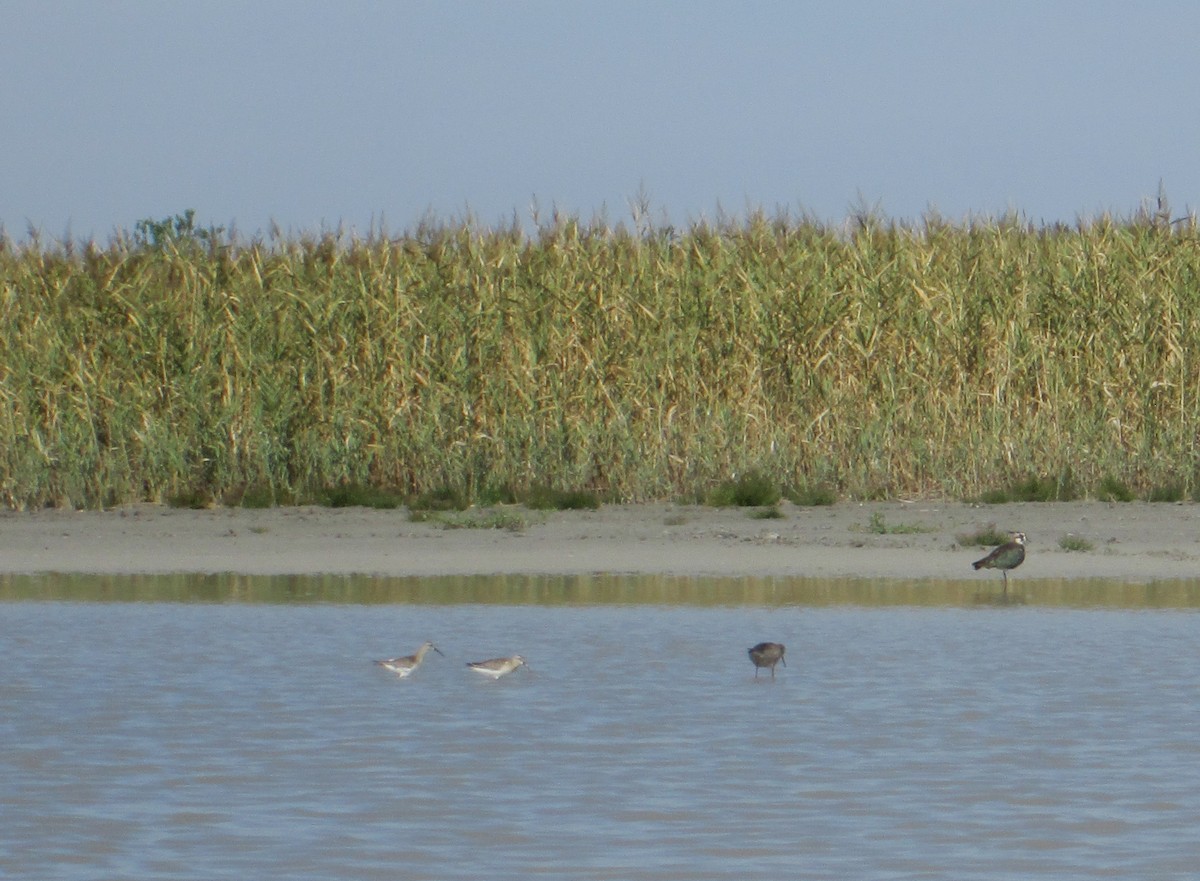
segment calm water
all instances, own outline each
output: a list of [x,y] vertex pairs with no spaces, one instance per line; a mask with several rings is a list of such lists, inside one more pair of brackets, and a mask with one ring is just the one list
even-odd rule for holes
[[[752,877],[858,879],[1193,878],[1200,863],[1200,726],[1198,620],[1195,611],[976,606],[945,607],[448,604],[300,604],[0,602],[0,877],[26,879],[743,879]],[[412,678],[400,681],[369,663],[371,658],[409,653],[427,638],[441,647]],[[787,642],[789,667],[756,682],[744,649],[765,638]],[[463,662],[520,651],[533,667],[493,683],[470,675]]]

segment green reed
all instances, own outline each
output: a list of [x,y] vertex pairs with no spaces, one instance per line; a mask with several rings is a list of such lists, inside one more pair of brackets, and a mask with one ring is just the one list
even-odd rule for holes
[[396,239],[325,237],[242,241],[227,237],[169,238],[153,245],[121,236],[105,247],[0,243],[0,500],[13,507],[59,504],[94,506],[173,496],[301,501],[346,484],[417,494],[453,487],[474,499],[538,486],[588,490],[609,501],[692,496],[753,470],[792,492],[825,486],[847,496],[975,495],[1032,479],[1087,492],[1106,479],[1144,494],[1167,485],[1192,493],[1198,484],[1200,291],[1200,241],[1194,221],[1169,227],[1146,217],[1039,228],[1013,221],[899,224],[866,217],[847,228],[758,214],[738,223],[637,230],[558,217],[529,236],[514,228],[427,224]]

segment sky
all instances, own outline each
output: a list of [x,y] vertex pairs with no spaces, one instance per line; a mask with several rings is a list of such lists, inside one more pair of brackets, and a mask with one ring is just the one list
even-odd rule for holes
[[1177,216],[1200,205],[1200,4],[1192,2],[775,2],[570,2],[219,0],[0,0],[0,224],[11,238],[96,239],[193,209],[199,224],[235,227],[241,234],[406,231],[424,219],[497,225],[546,219],[553,211],[616,224],[644,205],[654,222],[683,225],[764,210],[838,221],[865,207],[891,218],[914,221],[933,211],[950,220],[1015,213],[1033,223],[1071,222],[1107,211],[1126,216],[1155,198],[1161,183]]

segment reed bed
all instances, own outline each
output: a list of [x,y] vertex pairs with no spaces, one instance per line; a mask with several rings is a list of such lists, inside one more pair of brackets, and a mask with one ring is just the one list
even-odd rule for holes
[[0,501],[13,508],[50,505],[101,506],[180,495],[234,503],[249,493],[280,503],[304,500],[341,485],[366,485],[415,494],[451,488],[475,500],[501,498],[539,485],[593,491],[607,501],[690,498],[738,474],[762,474],[786,489],[827,486],[843,497],[975,496],[1025,480],[1043,481],[1060,497],[1115,483],[1142,495],[1191,493],[1199,481],[1200,238],[1193,219],[1170,226],[1147,216],[1040,228],[1013,220],[897,223],[864,216],[844,226],[756,214],[742,221],[634,230],[560,216],[531,233],[464,222],[425,225],[396,238],[329,236],[241,241],[178,227],[152,242],[119,236],[106,246],[0,242]]

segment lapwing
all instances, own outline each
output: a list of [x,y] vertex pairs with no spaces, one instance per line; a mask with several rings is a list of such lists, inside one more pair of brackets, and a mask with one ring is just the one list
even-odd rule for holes
[[1007,596],[1007,571],[1016,568],[1024,561],[1026,554],[1025,544],[1026,538],[1025,534],[1021,532],[1014,532],[1011,540],[993,549],[988,555],[972,564],[975,570],[983,568],[992,568],[1001,570],[1004,580],[1004,595]]

